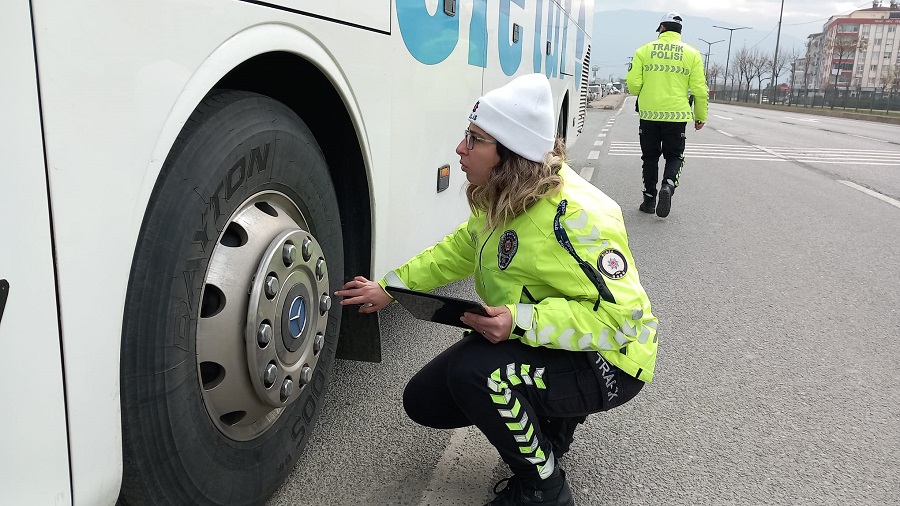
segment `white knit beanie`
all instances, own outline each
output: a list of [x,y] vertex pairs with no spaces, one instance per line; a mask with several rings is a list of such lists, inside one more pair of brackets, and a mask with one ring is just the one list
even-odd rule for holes
[[551,88],[548,79],[542,74],[529,74],[517,78],[505,85],[489,92],[480,98],[469,117],[469,121],[478,126],[511,151],[529,160],[543,162],[545,154],[553,149],[555,138],[555,122]]

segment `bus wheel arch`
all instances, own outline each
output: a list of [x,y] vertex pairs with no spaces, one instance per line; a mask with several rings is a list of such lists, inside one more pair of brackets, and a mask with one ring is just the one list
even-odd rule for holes
[[561,104],[558,118],[556,136],[565,142],[567,140],[568,122],[569,100],[568,91],[564,97]]
[[[372,277],[372,233],[373,227],[369,177],[360,141],[361,136],[346,105],[330,79],[316,64],[299,55],[286,52],[270,52],[253,57],[235,68],[220,80],[217,87],[255,92],[275,99],[292,109],[309,127],[316,139],[328,164],[340,209],[352,209],[352,220],[346,212],[343,216],[345,264],[347,273]],[[380,333],[377,314],[366,315],[353,311],[345,311],[342,316],[341,333],[337,353],[338,358],[376,362],[381,360]],[[279,74],[279,79],[268,78],[275,73]]]

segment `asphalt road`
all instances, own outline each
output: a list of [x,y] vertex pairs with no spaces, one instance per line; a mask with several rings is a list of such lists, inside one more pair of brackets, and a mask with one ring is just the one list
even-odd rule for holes
[[[578,430],[574,446],[563,462],[578,505],[806,505],[900,505],[900,401],[900,342],[896,338],[900,324],[900,136],[898,126],[714,104],[705,130],[688,133],[685,168],[668,219],[640,214],[641,174],[633,96],[620,110],[589,110],[585,133],[570,152],[573,167],[621,204],[638,270],[660,320],[660,349],[655,379],[633,401],[610,412],[592,415]],[[405,381],[430,359],[459,337],[453,328],[419,322],[396,306],[382,311],[384,362],[377,364],[337,361],[320,421],[295,471],[268,505],[472,505],[489,501],[493,483],[508,473],[488,443],[474,430],[440,431],[417,426],[403,415],[401,396]],[[470,281],[447,287],[442,293],[474,298]]]

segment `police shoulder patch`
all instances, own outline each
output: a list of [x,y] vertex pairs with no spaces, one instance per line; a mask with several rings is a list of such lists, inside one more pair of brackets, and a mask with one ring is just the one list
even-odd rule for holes
[[597,267],[602,274],[611,279],[620,279],[626,275],[628,268],[627,261],[622,253],[614,249],[605,249],[599,256],[597,263]]
[[509,265],[517,251],[518,243],[517,233],[511,229],[503,233],[500,239],[498,247],[498,266],[501,270],[505,270]]

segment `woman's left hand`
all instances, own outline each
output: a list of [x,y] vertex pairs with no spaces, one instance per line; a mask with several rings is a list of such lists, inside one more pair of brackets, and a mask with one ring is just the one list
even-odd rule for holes
[[471,327],[477,332],[493,343],[498,343],[508,339],[512,328],[512,318],[507,306],[501,306],[495,307],[485,306],[485,309],[489,316],[483,316],[475,313],[467,312],[460,318],[462,322]]

